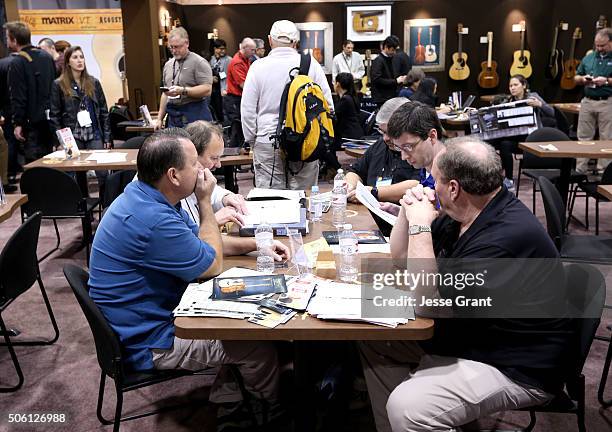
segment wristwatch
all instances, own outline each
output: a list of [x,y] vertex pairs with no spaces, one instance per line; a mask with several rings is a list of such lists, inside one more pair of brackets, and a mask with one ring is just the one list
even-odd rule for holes
[[431,227],[426,225],[410,225],[409,228],[409,235],[414,235],[419,234],[425,232],[430,232],[431,234]]
[[372,196],[378,200],[378,191],[377,186],[373,186],[371,190],[371,192]]

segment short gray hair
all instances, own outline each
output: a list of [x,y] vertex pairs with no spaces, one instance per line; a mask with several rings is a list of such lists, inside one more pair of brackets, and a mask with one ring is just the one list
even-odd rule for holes
[[263,39],[257,38],[253,38],[254,43],[255,41],[256,49],[264,48],[265,47],[265,43]]
[[606,27],[608,28],[603,28],[599,30],[596,34],[596,37],[607,37],[608,41],[612,40],[612,27]]
[[181,27],[177,27],[173,29],[169,32],[168,39],[169,40],[173,38],[179,38],[184,40],[189,41],[189,36],[185,28]]
[[[436,162],[441,178],[436,180],[445,183],[455,179],[468,194],[481,196],[491,193],[501,186],[503,181],[503,172],[500,159],[494,148],[490,145],[478,139],[466,136],[451,139],[446,141],[446,150],[438,155]],[[483,147],[478,150],[478,146]]]
[[402,97],[395,97],[386,101],[381,107],[378,112],[376,116],[376,124],[388,124],[389,121],[394,112],[405,103],[409,102],[409,99]]
[[187,125],[185,128],[195,146],[198,156],[202,155],[207,148],[211,141],[213,136],[215,135],[223,141],[223,131],[219,125],[203,120],[198,120]]

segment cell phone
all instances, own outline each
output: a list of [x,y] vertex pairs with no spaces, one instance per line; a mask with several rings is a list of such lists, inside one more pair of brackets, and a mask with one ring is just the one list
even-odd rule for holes
[[162,92],[166,92],[170,90],[169,89],[168,87],[161,86],[160,89]]

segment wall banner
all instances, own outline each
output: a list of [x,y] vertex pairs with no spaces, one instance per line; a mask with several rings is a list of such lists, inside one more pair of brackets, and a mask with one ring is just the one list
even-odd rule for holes
[[20,20],[27,23],[30,26],[32,34],[46,35],[61,34],[119,34],[123,33],[123,29],[121,9],[83,9],[53,10],[19,10]]

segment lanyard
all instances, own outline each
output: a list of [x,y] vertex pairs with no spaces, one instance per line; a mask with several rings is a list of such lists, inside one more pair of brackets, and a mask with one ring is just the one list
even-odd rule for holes
[[349,65],[349,62],[347,61],[347,57],[343,54],[343,58],[348,68],[350,73],[352,73],[352,54],[351,56],[351,60]]
[[183,63],[185,59],[184,57],[183,59],[179,60],[179,67],[177,71],[176,67],[177,61],[178,60],[174,59],[173,65],[172,86],[177,85],[179,84]]
[[[387,170],[388,166],[390,165],[390,170],[390,174],[389,178],[393,178],[394,171],[396,170],[398,163],[397,159],[394,156],[388,149],[385,153],[385,161],[382,169],[381,178],[385,180],[385,171]],[[391,158],[391,165],[389,162],[389,155]]]

